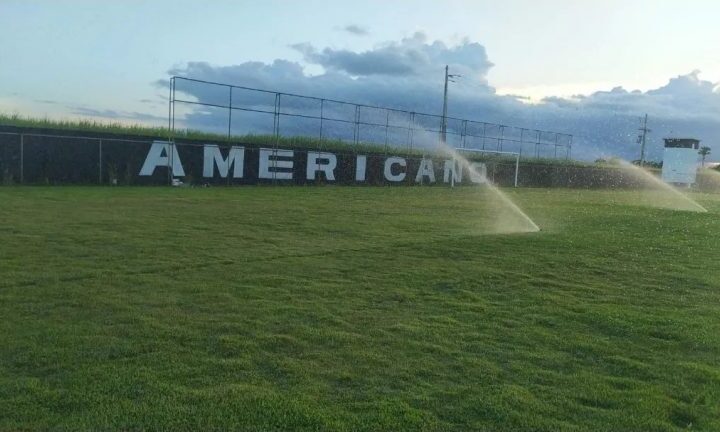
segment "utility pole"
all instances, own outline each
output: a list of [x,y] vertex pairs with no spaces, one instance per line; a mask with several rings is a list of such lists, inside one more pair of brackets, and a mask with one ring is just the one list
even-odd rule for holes
[[449,66],[446,64],[445,71],[444,89],[443,108],[442,120],[441,131],[441,142],[443,145],[446,144],[447,132],[447,113],[448,91],[448,82],[455,82],[453,78],[461,77],[461,75],[457,75],[449,74]]
[[647,124],[648,116],[649,115],[645,114],[642,125],[642,127],[638,129],[640,133],[638,137],[638,143],[642,144],[641,145],[640,158],[639,164],[642,168],[644,164],[645,151],[646,141],[647,132],[648,134],[651,130],[647,128]]

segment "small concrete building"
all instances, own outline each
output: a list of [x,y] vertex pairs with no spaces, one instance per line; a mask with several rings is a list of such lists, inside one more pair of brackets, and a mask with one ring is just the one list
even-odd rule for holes
[[697,174],[698,164],[698,158],[699,140],[690,138],[664,138],[665,143],[662,172],[662,180],[668,183],[681,184],[689,186],[695,183]]

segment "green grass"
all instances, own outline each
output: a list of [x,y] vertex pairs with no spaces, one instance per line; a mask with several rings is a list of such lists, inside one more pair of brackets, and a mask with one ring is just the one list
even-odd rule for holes
[[[110,133],[125,135],[147,136],[167,138],[168,134],[168,129],[163,127],[156,127],[139,124],[131,124],[111,121],[103,122],[99,121],[82,119],[68,120],[59,120],[24,116],[17,114],[8,114],[0,113],[0,126],[10,126],[32,128],[64,130]],[[207,138],[207,135],[202,135],[197,138]]]
[[636,206],[636,192],[526,189],[507,191],[544,229],[536,234],[489,235],[493,212],[483,191],[469,188],[254,187],[197,189],[145,188],[15,188],[0,189],[0,430],[440,430],[633,431],[720,430],[720,199],[715,195],[696,195],[710,213],[687,213]]
[[[414,156],[437,155],[432,149],[380,144],[368,142],[351,143],[347,141],[303,136],[245,135],[234,135],[229,137],[225,134],[219,134],[189,129],[176,129],[173,134],[174,138],[180,140],[208,140],[218,142],[241,143],[262,146],[277,145],[284,148],[301,149],[317,149],[325,151],[350,152],[363,152],[385,154]],[[124,136],[136,136],[168,139],[169,133],[168,128],[116,122],[106,122],[91,120],[56,120],[45,118],[26,117],[16,114],[0,114],[0,126],[8,126],[94,133],[109,133]],[[537,158],[525,155],[523,159],[536,165],[587,166],[595,165],[585,161],[548,158]],[[467,156],[473,160],[490,160],[514,163],[516,159],[512,156],[485,154],[472,154]]]
[[[169,135],[168,128],[116,122],[106,122],[91,120],[57,120],[45,118],[37,118],[21,116],[16,114],[9,115],[0,113],[0,126],[10,126],[59,130],[64,131],[93,132],[108,133],[126,136],[137,136],[167,139]],[[386,147],[369,143],[352,145],[340,140],[320,140],[316,138],[299,136],[293,137],[266,135],[235,135],[229,138],[226,134],[219,134],[189,129],[176,129],[172,136],[177,139],[224,141],[261,145],[272,145],[277,141],[279,145],[291,148],[316,148],[340,150],[367,151],[384,152]],[[388,148],[390,152],[406,153],[406,149],[396,148]],[[418,153],[417,149],[412,153]]]

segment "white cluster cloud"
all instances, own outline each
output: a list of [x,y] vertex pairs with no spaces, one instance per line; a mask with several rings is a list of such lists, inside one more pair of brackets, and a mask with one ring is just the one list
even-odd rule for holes
[[[450,87],[450,116],[535,129],[553,130],[574,135],[573,156],[589,159],[609,155],[636,159],[638,151],[635,141],[639,117],[647,113],[653,130],[650,158],[660,158],[661,137],[684,135],[698,138],[720,152],[720,91],[718,84],[701,79],[697,71],[671,79],[665,86],[645,92],[627,90],[620,87],[587,95],[579,95],[572,98],[546,98],[538,104],[524,103],[519,97],[498,95],[486,78],[492,65],[482,44],[466,40],[451,47],[440,41],[429,41],[422,32],[396,42],[386,43],[364,52],[328,48],[320,49],[308,44],[297,44],[292,46],[303,55],[304,63],[321,66],[324,72],[318,75],[307,75],[301,63],[278,59],[271,63],[249,62],[228,66],[215,66],[202,62],[191,62],[181,67],[170,70],[168,74],[225,83],[437,114],[441,113],[444,65],[449,64],[452,73],[463,75]],[[204,109],[196,109],[186,115],[186,125],[192,127],[219,125],[225,119],[216,119],[212,112]],[[214,95],[211,88],[190,86],[180,90],[189,96],[204,101],[226,97],[221,94]],[[256,107],[269,103],[259,99],[244,101]]]

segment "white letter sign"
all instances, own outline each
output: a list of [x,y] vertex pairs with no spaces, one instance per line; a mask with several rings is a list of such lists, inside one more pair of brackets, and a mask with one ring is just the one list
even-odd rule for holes
[[474,183],[485,183],[487,180],[487,171],[485,163],[475,162],[470,165],[470,171],[469,169],[470,176],[470,180]]
[[217,166],[219,174],[222,178],[227,178],[230,166],[233,165],[233,178],[242,178],[244,173],[244,147],[233,146],[230,150],[227,159],[223,158],[220,148],[216,145],[204,145],[203,177],[209,178],[214,177],[214,166]]
[[[139,174],[141,176],[152,176],[156,167],[161,166],[171,168],[173,176],[184,177],[185,173],[176,146],[166,141],[153,141]],[[172,164],[170,161],[172,158]]]
[[[328,181],[335,181],[334,171],[337,165],[337,159],[335,155],[331,153],[308,152],[307,157],[307,165],[306,176],[307,180],[315,180],[317,171],[321,171],[325,173],[325,176]],[[327,162],[320,164],[321,160],[327,160]]]
[[454,183],[458,183],[462,182],[462,167],[457,161],[453,159],[454,160],[444,160],[444,170],[443,179],[444,183],[450,183],[450,175],[452,175]]
[[[276,179],[287,180],[292,179],[293,160],[278,160],[278,158],[293,158],[293,151],[289,150],[260,149],[259,156],[259,178],[264,179]],[[279,169],[288,169],[291,171],[279,171]],[[269,171],[271,167],[274,171]]]
[[404,180],[406,175],[404,171],[397,174],[392,174],[392,169],[393,165],[398,165],[405,168],[407,164],[405,159],[400,157],[391,157],[386,159],[384,167],[384,175],[386,180],[396,182],[400,182]]
[[435,177],[433,165],[433,161],[430,159],[426,159],[422,158],[415,180],[418,183],[422,183],[423,177],[428,177],[430,183],[435,183]]
[[366,181],[366,169],[367,157],[363,155],[358,155],[356,158],[355,181]]

